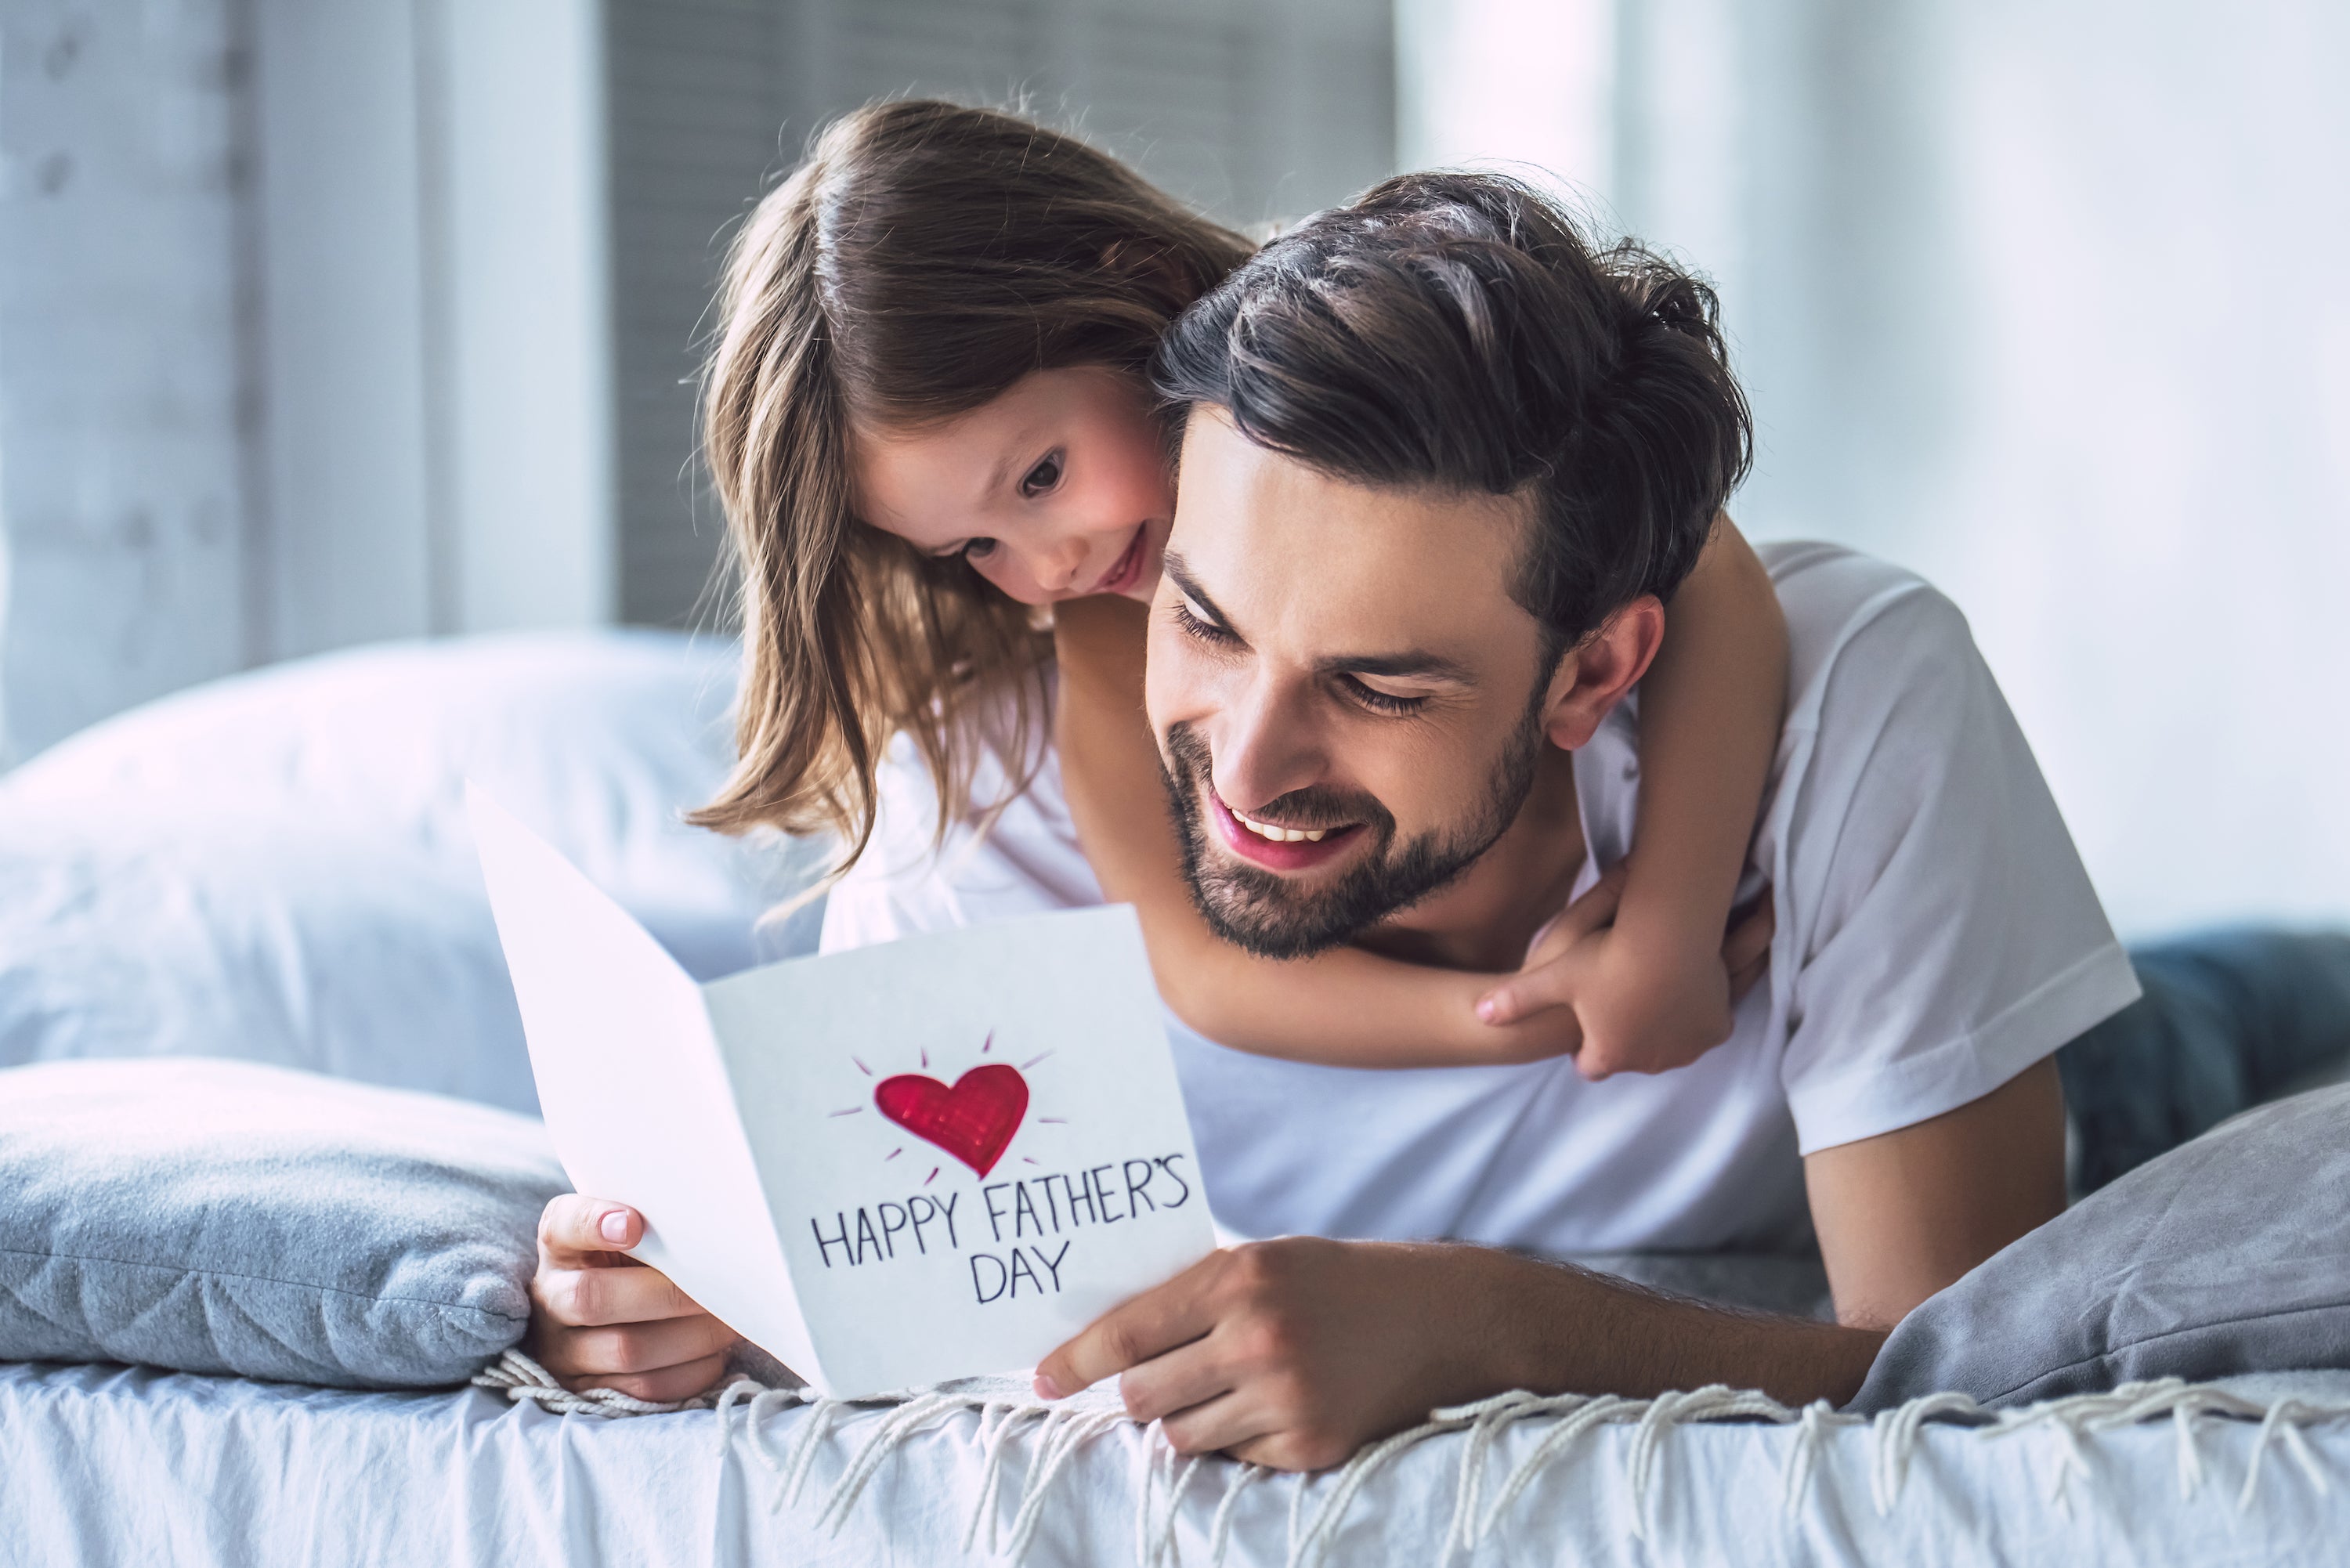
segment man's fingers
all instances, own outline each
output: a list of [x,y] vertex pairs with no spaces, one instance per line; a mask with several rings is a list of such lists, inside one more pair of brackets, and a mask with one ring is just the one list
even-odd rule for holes
[[702,1315],[654,1322],[566,1330],[542,1336],[540,1362],[559,1376],[641,1376],[723,1355],[740,1336],[714,1317]]
[[1219,1274],[1229,1254],[1218,1251],[1173,1279],[1112,1309],[1039,1363],[1035,1375],[1037,1393],[1047,1399],[1064,1397],[1204,1335],[1215,1324],[1205,1300],[1206,1284]]
[[1218,1354],[1220,1335],[1212,1334],[1142,1362],[1120,1375],[1120,1392],[1130,1419],[1143,1423],[1164,1418],[1229,1394],[1238,1382],[1238,1371]]
[[643,1374],[610,1376],[590,1374],[567,1377],[558,1375],[558,1381],[576,1393],[597,1388],[607,1388],[650,1402],[665,1403],[692,1398],[709,1389],[725,1371],[726,1357],[722,1354]]
[[542,1270],[533,1282],[533,1293],[545,1314],[555,1323],[568,1326],[590,1326],[638,1323],[703,1315],[701,1308],[661,1272],[646,1265],[630,1263],[621,1266]]
[[575,1193],[553,1198],[542,1212],[538,1235],[540,1264],[531,1286],[535,1310],[527,1341],[533,1355],[569,1389],[607,1387],[651,1402],[670,1402],[691,1397],[710,1386],[724,1371],[725,1353],[740,1336],[700,1308],[660,1272],[626,1258],[624,1249],[638,1244],[645,1235],[642,1217],[625,1205]]
[[1162,1433],[1177,1453],[1191,1455],[1229,1450],[1274,1432],[1276,1424],[1270,1414],[1240,1392],[1228,1392],[1162,1418]]
[[1186,1455],[1222,1452],[1240,1459],[1286,1471],[1325,1469],[1345,1462],[1356,1447],[1332,1432],[1297,1424],[1296,1417],[1257,1388],[1242,1387],[1162,1418],[1161,1429],[1174,1451]]
[[1312,1436],[1290,1430],[1274,1430],[1249,1440],[1225,1445],[1222,1450],[1231,1458],[1274,1470],[1291,1472],[1313,1472],[1335,1468],[1351,1457],[1355,1449],[1330,1438]]
[[573,1193],[561,1195],[550,1200],[542,1213],[538,1239],[543,1255],[562,1267],[578,1267],[597,1259],[597,1255],[622,1251],[643,1239],[642,1218],[625,1205]]

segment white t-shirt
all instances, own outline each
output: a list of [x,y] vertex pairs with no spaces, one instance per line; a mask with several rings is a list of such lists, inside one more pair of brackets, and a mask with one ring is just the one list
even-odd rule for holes
[[[1766,981],[1745,998],[1730,1040],[1685,1069],[1585,1083],[1565,1057],[1523,1065],[1398,1070],[1334,1068],[1253,1055],[1213,1044],[1168,1015],[1170,1039],[1216,1219],[1241,1234],[1468,1240],[1548,1253],[1765,1248],[1799,1242],[1810,1229],[1799,1155],[1916,1124],[1979,1098],[2137,997],[2137,986],[2022,734],[1953,604],[1913,574],[1833,545],[1762,545],[1792,638],[1791,701],[1741,898],[1769,878],[1778,922]],[[870,849],[828,899],[822,946],[829,951],[932,930],[1101,902],[1064,803],[1055,756],[983,836],[959,823],[934,855],[932,786],[902,742],[884,770],[880,824]],[[1625,854],[1632,838],[1638,780],[1637,700],[1623,704],[1575,761],[1588,857],[1577,891]]]

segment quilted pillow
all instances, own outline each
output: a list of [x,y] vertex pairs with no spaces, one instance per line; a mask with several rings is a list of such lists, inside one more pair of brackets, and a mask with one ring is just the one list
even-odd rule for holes
[[511,1113],[438,1096],[372,1086],[254,1063],[182,1058],[47,1064],[0,1071],[0,1360],[109,1361],[359,1389],[460,1384],[520,1338],[526,1323],[537,1218],[546,1200],[569,1186],[539,1123]]
[[2239,1374],[2307,1368],[2350,1368],[2350,1085],[2314,1090],[2252,1110],[2129,1172],[2005,1249],[1912,1312],[1887,1340],[1851,1408],[1869,1413],[1939,1390],[1965,1392],[1985,1405],[2017,1405],[2170,1376],[2200,1380]]

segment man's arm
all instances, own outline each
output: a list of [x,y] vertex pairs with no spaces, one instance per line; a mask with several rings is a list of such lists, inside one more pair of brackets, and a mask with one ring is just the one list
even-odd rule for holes
[[1805,1158],[1805,1178],[1814,1225],[1841,1324],[1889,1329],[1913,1308],[2018,1237],[2055,1217],[2064,1208],[2064,1101],[2054,1056],[2043,1058],[1991,1093],[1951,1112],[1891,1133],[1816,1151]]
[[2044,1061],[1986,1096],[1928,1122],[1808,1157],[1805,1173],[1841,1324],[1741,1314],[1653,1294],[1586,1272],[1481,1247],[1283,1239],[1218,1252],[1170,1282],[1117,1307],[1038,1366],[1038,1392],[1055,1398],[1118,1374],[1129,1415],[1161,1420],[1180,1452],[1221,1451],[1279,1469],[1318,1469],[1341,1462],[1365,1442],[1418,1422],[1432,1408],[1514,1388],[1640,1397],[1715,1382],[1760,1389],[1788,1404],[1846,1400],[1857,1390],[1887,1330],[1910,1308],[2062,1208],[2062,1106],[2053,1063]]

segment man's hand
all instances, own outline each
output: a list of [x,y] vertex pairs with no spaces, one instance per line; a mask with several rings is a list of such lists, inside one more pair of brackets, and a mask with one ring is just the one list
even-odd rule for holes
[[691,1300],[663,1274],[619,1251],[643,1237],[642,1217],[625,1206],[568,1193],[549,1200],[538,1231],[539,1262],[531,1288],[533,1310],[523,1349],[575,1393],[601,1386],[654,1403],[692,1398],[714,1384],[724,1371],[726,1353],[741,1337]]
[[1043,1397],[1061,1397],[1118,1374],[1128,1413],[1138,1421],[1162,1420],[1169,1441],[1180,1453],[1223,1452],[1279,1469],[1315,1469],[1340,1464],[1365,1442],[1415,1424],[1436,1407],[1499,1391],[1485,1366],[1496,1326],[1475,1288],[1496,1255],[1460,1247],[1352,1242],[1295,1236],[1217,1251],[1166,1284],[1116,1307],[1038,1365],[1035,1386]]
[[1364,1444],[1421,1421],[1433,1408],[1508,1391],[1611,1393],[1638,1397],[1717,1382],[1758,1388],[1791,1405],[1852,1397],[1885,1336],[1881,1330],[1742,1314],[1641,1291],[1582,1270],[1474,1245],[1382,1243],[1287,1237],[1217,1252],[1171,1281],[1115,1308],[1038,1365],[1037,1393],[1059,1398],[1116,1374],[1131,1417],[1159,1421],[1179,1452],[1217,1451],[1284,1470],[1321,1469],[1341,1463]]

